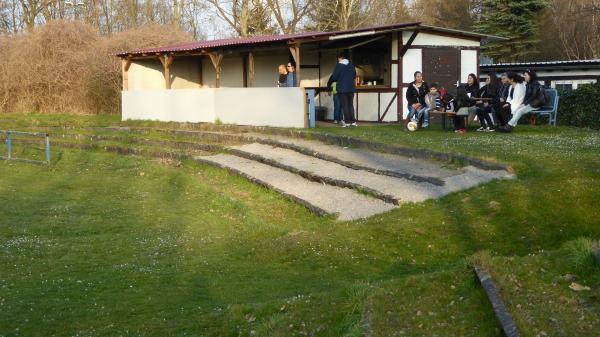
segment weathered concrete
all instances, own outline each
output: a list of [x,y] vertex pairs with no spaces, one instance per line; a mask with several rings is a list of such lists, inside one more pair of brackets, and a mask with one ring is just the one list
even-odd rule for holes
[[338,214],[338,220],[353,220],[367,217],[393,209],[394,205],[362,194],[354,190],[320,183],[308,180],[300,176],[290,172],[245,158],[226,154],[217,154],[219,155],[195,157],[195,160],[224,168],[246,177],[254,182],[274,190],[306,206],[318,214]]
[[[234,154],[258,161],[296,173],[315,181],[319,181],[338,186],[351,187],[364,190],[383,200],[399,204],[405,202],[420,202],[428,199],[437,198],[452,192],[468,188],[490,180],[507,176],[505,171],[489,171],[468,167],[454,175],[441,179],[445,183],[441,186],[425,182],[419,182],[407,179],[378,174],[367,171],[354,169],[329,161],[310,156],[292,150],[261,144],[255,143],[231,147]],[[428,168],[433,175],[438,173],[432,168]]]
[[491,304],[504,333],[508,337],[519,337],[520,333],[516,325],[501,296],[498,288],[487,271],[480,267],[474,267],[474,270]]
[[290,149],[325,160],[334,162],[350,168],[364,170],[379,174],[387,175],[422,182],[428,182],[437,185],[443,185],[442,178],[461,173],[460,170],[454,170],[443,168],[443,162],[428,160],[420,158],[377,152],[362,148],[352,148],[329,144],[318,141],[299,138],[292,138],[274,135],[256,134],[246,134],[247,137],[252,136],[258,142]]

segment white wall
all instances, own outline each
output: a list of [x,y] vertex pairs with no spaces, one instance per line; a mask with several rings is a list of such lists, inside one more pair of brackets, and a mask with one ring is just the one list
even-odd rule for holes
[[224,88],[220,89],[215,89],[215,98],[216,118],[227,124],[267,126],[286,127],[296,127],[300,128],[304,127],[305,119],[305,98],[304,89],[300,88]]
[[422,57],[423,49],[408,49],[405,55],[402,60],[403,64],[403,83],[409,83],[414,81],[414,72],[418,71],[422,71]]
[[215,118],[215,106],[214,91],[210,89],[172,89],[170,90],[148,90],[122,91],[122,120],[151,120],[181,122],[214,122]]
[[131,91],[122,91],[122,119],[170,121],[177,122],[214,122],[218,119],[224,123],[245,125],[304,128],[306,115],[304,89],[299,88],[205,88],[200,89],[143,90]]
[[477,75],[478,65],[479,67],[479,61],[477,55],[477,50],[461,50],[461,83],[466,83],[470,73]]
[[[439,35],[432,33],[419,32],[412,45],[422,46],[420,45],[441,46],[458,46],[479,47],[480,45],[479,41],[459,38],[460,37],[452,37],[443,35]],[[403,31],[403,41],[405,45],[412,35],[413,31]]]

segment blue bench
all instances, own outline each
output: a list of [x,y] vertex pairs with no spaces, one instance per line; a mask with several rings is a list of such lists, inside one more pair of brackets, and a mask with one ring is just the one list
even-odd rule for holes
[[533,125],[535,122],[535,115],[547,115],[549,119],[549,125],[556,126],[557,120],[559,100],[559,97],[556,89],[544,88],[550,97],[550,103],[546,106],[543,107],[538,110],[530,112],[533,118],[532,123]]

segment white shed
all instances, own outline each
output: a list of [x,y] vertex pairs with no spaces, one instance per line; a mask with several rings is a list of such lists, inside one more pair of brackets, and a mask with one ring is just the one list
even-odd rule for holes
[[[332,97],[327,94],[327,80],[337,61],[336,54],[341,50],[346,50],[357,69],[357,93],[355,97],[356,116],[359,121],[380,122],[401,122],[406,115],[405,93],[415,71],[422,71],[426,82],[438,82],[450,90],[459,82],[466,82],[468,74],[473,73],[479,76],[479,53],[482,40],[498,38],[480,34],[424,25],[412,22],[334,32],[315,32],[203,41],[123,52],[119,54],[123,63],[122,118],[185,122],[219,122],[235,124],[292,127],[304,127],[308,126],[306,108],[306,90],[315,91],[315,105],[329,108],[326,118],[333,119]],[[297,65],[299,86],[295,88],[279,88],[275,85],[278,78],[277,66],[293,60]]]

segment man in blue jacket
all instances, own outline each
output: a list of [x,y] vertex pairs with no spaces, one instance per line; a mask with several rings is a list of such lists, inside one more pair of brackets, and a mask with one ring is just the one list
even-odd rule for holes
[[338,63],[334,69],[332,74],[329,79],[327,86],[331,90],[333,82],[336,82],[336,91],[339,96],[344,119],[341,126],[346,127],[348,124],[352,126],[357,126],[353,103],[354,99],[356,71],[354,66],[345,56],[343,52],[338,55]]
[[296,79],[295,64],[291,62],[288,62],[286,67],[287,73],[286,81],[284,86],[287,87],[296,87],[297,85]]

